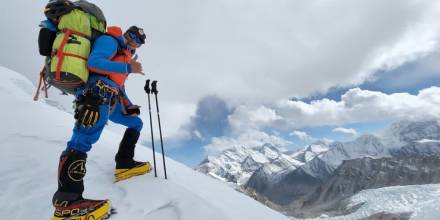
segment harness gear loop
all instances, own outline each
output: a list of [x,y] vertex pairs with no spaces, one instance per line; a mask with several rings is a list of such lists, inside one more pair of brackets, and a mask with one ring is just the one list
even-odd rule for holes
[[100,92],[109,93],[113,93],[115,96],[118,95],[118,91],[112,87],[104,83],[103,81],[99,80],[95,83],[96,87],[98,87]]

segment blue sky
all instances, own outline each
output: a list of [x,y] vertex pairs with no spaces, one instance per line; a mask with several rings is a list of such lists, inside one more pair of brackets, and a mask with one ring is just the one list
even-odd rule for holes
[[212,137],[216,137],[226,135],[228,127],[227,117],[231,112],[226,105],[226,102],[215,96],[208,96],[201,99],[198,103],[198,108],[195,115],[192,119],[190,124],[186,125],[183,129],[194,131],[198,131],[200,136],[193,133],[188,140],[172,142],[170,146],[174,146],[168,150],[167,154],[179,161],[190,166],[194,166],[200,163],[206,157],[203,146],[209,143]]
[[[405,64],[398,68],[386,71],[380,71],[374,74],[374,79],[366,82],[360,85],[344,88],[333,88],[325,94],[317,95],[311,97],[300,99],[306,102],[309,102],[326,98],[338,101],[341,101],[341,95],[345,93],[351,88],[358,87],[365,90],[378,91],[389,94],[394,93],[408,93],[416,95],[422,89],[440,85],[440,69],[437,61],[440,57],[438,53],[434,53],[419,60]],[[203,146],[209,144],[211,138],[226,135],[228,130],[227,118],[232,112],[220,98],[216,97],[208,97],[200,101],[197,116],[189,127],[193,130],[198,130],[202,132],[204,139],[202,140],[194,136],[190,139],[179,143],[175,143],[175,147],[171,148],[167,153],[173,158],[183,163],[193,167],[200,163],[206,155]],[[296,128],[296,130],[307,133],[311,139],[304,140],[295,136],[289,135],[289,131],[277,129],[266,129],[267,132],[275,134],[293,143],[289,147],[290,150],[298,149],[309,143],[313,142],[317,140],[328,139],[339,141],[347,141],[352,140],[358,136],[365,133],[373,134],[381,131],[391,124],[395,120],[389,119],[365,122],[344,124],[339,126],[309,126]],[[343,133],[332,131],[337,127],[351,128],[357,131],[357,135]]]
[[[437,61],[440,59],[440,52],[436,52],[419,60],[407,63],[398,68],[387,71],[382,70],[375,73],[373,79],[365,82],[357,87],[368,90],[376,91],[380,91],[387,94],[394,93],[404,92],[412,94],[417,94],[421,89],[440,85],[440,62]],[[343,94],[352,87],[346,88],[341,88],[333,87],[326,94],[316,95],[302,99],[307,102],[318,99],[327,98],[338,101],[341,100],[341,95]]]

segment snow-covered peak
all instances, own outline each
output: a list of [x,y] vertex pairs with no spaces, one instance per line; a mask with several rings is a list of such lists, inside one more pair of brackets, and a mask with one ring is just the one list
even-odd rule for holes
[[316,157],[320,156],[330,148],[328,142],[320,141],[306,146],[301,150],[293,152],[289,152],[281,148],[276,147],[270,144],[266,144],[252,148],[243,146],[231,148],[216,156],[209,156],[195,169],[201,172],[223,181],[225,180],[240,185],[244,185],[255,172],[260,173],[257,175],[262,175],[272,180],[277,179],[284,174],[294,170]]
[[335,142],[331,144],[330,150],[322,154],[320,164],[323,160],[330,168],[335,169],[345,160],[366,157],[376,158],[385,157],[389,157],[390,153],[388,149],[384,146],[379,138],[373,135],[364,135],[352,141],[343,143],[339,142]]
[[241,185],[245,184],[253,173],[264,166],[264,168],[270,174],[292,169],[302,164],[302,162],[296,160],[289,156],[284,154],[284,150],[276,147],[270,144],[265,144],[255,147],[247,147],[243,146],[231,148],[216,156],[209,156],[195,169],[201,172],[212,176],[218,179],[223,180]]
[[282,149],[280,148],[278,148],[272,145],[267,143],[262,146],[263,147],[257,148],[259,152],[265,156],[269,159],[271,160],[275,159],[281,155],[282,153]]
[[351,142],[346,143],[345,146],[346,153],[348,153],[351,158],[356,158],[366,156],[374,156],[379,157],[388,156],[389,154],[388,150],[383,144],[379,138],[373,135],[368,134],[360,137]]
[[321,153],[328,151],[328,145],[320,144],[312,144],[308,146],[307,151],[313,152],[318,154]]
[[[343,143],[339,142],[331,143],[328,151],[323,153],[319,158],[320,159],[319,163],[326,162],[324,163],[333,169],[339,166],[342,162],[344,160],[366,157],[377,158],[386,157],[390,157],[392,152],[402,147],[415,142],[422,143],[433,143],[440,139],[440,126],[438,122],[434,120],[432,121],[402,121],[394,123],[381,134],[377,136],[370,134],[363,135],[352,141]],[[315,165],[310,165],[310,167],[315,167]]]
[[304,165],[304,163],[300,161],[296,160],[289,156],[283,154],[269,163],[264,164],[262,168],[264,173],[266,174],[269,179],[273,175],[278,175],[289,172],[303,165]]
[[305,163],[311,160],[316,157],[318,157],[329,150],[330,146],[329,143],[323,141],[319,141],[312,144],[306,146],[302,149],[301,150],[290,153],[289,154],[291,157],[303,163]]
[[[264,144],[264,145],[256,147],[252,147],[252,148],[244,146],[234,147],[231,148],[226,150],[219,156],[213,157],[216,158],[224,158],[228,160],[235,161],[242,161],[249,156],[253,158],[256,162],[260,163],[264,163],[269,161],[268,160],[276,158],[281,154],[281,150],[269,144]],[[211,157],[207,158],[213,159],[212,155]]]
[[[417,152],[417,149],[411,149],[408,147],[417,148],[420,144],[427,143],[436,143],[436,140],[440,140],[440,126],[438,121],[423,121],[419,122],[415,121],[399,121],[401,122],[394,123],[381,134],[377,136],[370,134],[363,135],[352,141],[348,142],[338,142],[330,143],[329,150],[309,161],[302,167],[306,172],[313,176],[323,176],[328,175],[335,169],[345,160],[367,157],[373,158],[390,157],[402,147],[407,146],[407,151],[412,151]],[[432,151],[432,147],[425,144],[424,147],[428,147],[428,152]],[[419,143],[419,145],[410,145],[413,143]]]
[[411,121],[405,120],[394,123],[380,135],[383,143],[389,148],[399,148],[403,146],[412,142],[419,141],[424,139],[429,140],[440,140],[440,122],[436,120],[424,121]]

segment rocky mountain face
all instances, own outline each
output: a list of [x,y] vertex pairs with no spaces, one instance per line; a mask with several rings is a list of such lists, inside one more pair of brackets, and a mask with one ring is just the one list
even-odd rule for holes
[[405,185],[414,185],[434,183],[440,183],[440,155],[430,156],[420,155],[412,154],[414,155],[401,157],[373,159],[367,157],[344,161],[334,172],[331,176],[327,179],[312,193],[301,198],[288,206],[286,210],[288,213],[297,217],[316,217],[325,212],[342,213],[346,212],[345,207],[344,200],[365,189],[373,189],[390,186]]
[[245,191],[255,197],[259,200],[265,202],[269,201],[277,205],[282,206],[286,205],[303,196],[308,193],[313,191],[328,178],[343,161],[355,158],[361,158],[367,156],[374,158],[391,157],[389,151],[381,142],[379,138],[372,135],[364,135],[354,141],[345,143],[337,142],[330,144],[328,151],[324,152],[319,156],[308,161],[302,166],[284,175],[275,182],[267,181],[273,179],[260,174],[257,172],[252,175],[247,183],[244,187]]
[[[243,187],[245,192],[260,201],[276,209],[298,216],[307,215],[307,211],[298,214],[297,210],[313,210],[317,213],[335,209],[346,196],[350,196],[363,189],[376,188],[387,186],[400,185],[433,183],[437,181],[435,166],[436,160],[431,163],[427,157],[440,155],[440,124],[436,121],[414,122],[403,121],[394,124],[383,133],[379,135],[364,135],[353,141],[344,143],[338,142],[333,143],[329,146],[329,150],[306,162],[301,166],[284,174],[278,178],[272,178],[259,172],[255,172]],[[424,178],[415,174],[422,173],[421,175],[432,175],[432,178]],[[429,173],[421,172],[425,170]],[[333,198],[336,200],[329,201]],[[413,160],[410,158],[418,158]]]
[[412,142],[403,146],[402,148],[395,150],[392,151],[391,154],[396,157],[407,156],[418,155],[431,156],[436,155],[440,155],[440,141],[436,140],[432,140],[424,139],[423,140],[417,141]]
[[377,135],[363,135],[350,142],[338,142],[328,143],[320,142],[310,145],[299,151],[293,152],[283,151],[271,145],[266,145],[255,148],[237,147],[230,149],[215,157],[210,156],[196,169],[221,180],[236,184],[244,192],[261,202],[275,209],[296,217],[314,217],[318,214],[337,215],[352,212],[345,208],[347,199],[362,190],[401,185],[436,183],[440,183],[440,125],[438,121],[426,121],[418,122],[402,121],[392,125],[382,133]]

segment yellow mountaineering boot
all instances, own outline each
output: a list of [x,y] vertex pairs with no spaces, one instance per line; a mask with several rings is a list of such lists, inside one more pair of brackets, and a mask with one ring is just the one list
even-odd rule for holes
[[76,202],[72,202],[68,206],[64,207],[56,207],[52,220],[98,220],[107,219],[114,212],[111,208],[111,202],[108,200],[93,200],[83,199]]
[[86,164],[87,154],[82,152],[70,149],[67,149],[61,154],[58,171],[58,189],[53,196],[52,203],[55,208],[55,211],[52,220],[98,220],[107,218],[109,215],[113,214],[111,207],[111,202],[108,200],[96,200],[86,199],[82,196],[84,189],[83,179],[86,173]]
[[140,162],[133,160],[134,155],[135,147],[141,133],[135,129],[131,128],[127,128],[119,146],[119,149],[115,157],[116,164],[115,175],[115,182],[127,179],[131,177],[145,174],[151,171],[152,167],[149,162]]
[[115,169],[115,182],[116,182],[127,179],[131,177],[145,174],[151,171],[152,169],[152,167],[150,163],[148,162],[144,162],[132,161],[132,165],[131,168],[127,167],[123,168],[120,167]]

